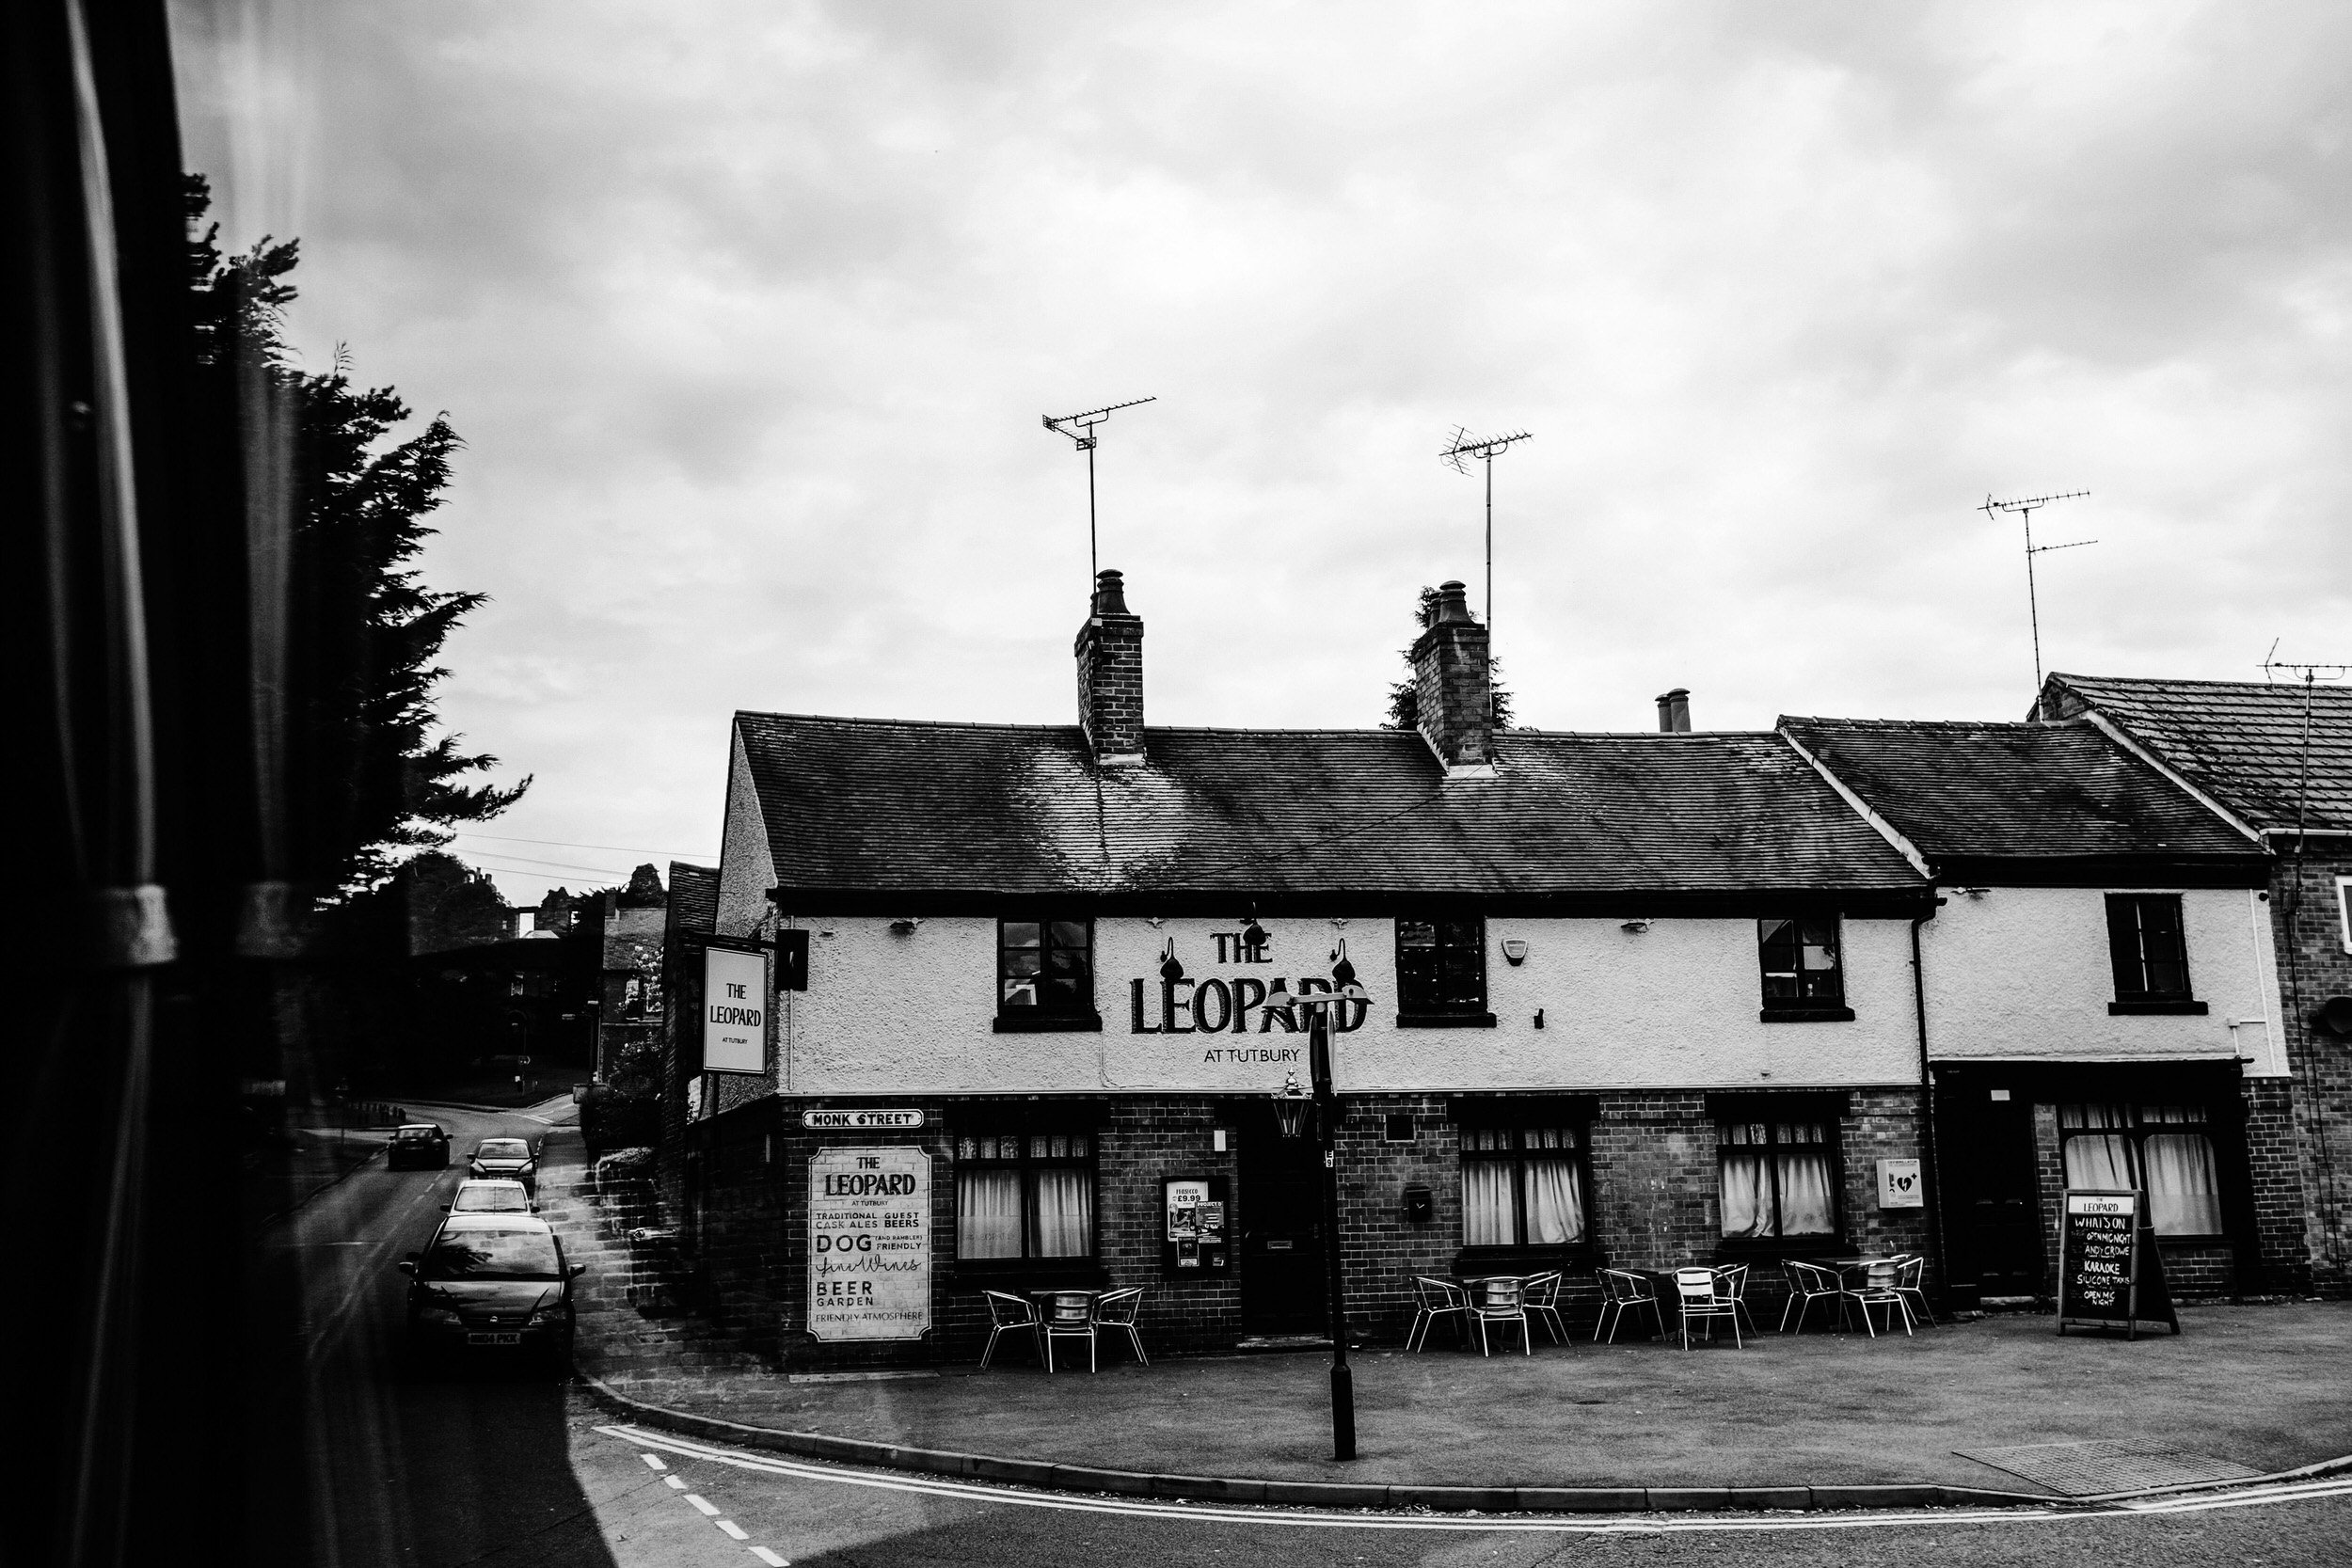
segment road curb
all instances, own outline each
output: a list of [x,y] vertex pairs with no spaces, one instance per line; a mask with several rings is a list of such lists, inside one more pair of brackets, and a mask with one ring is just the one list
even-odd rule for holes
[[[575,1379],[598,1404],[642,1424],[686,1435],[809,1458],[913,1473],[1017,1484],[1041,1490],[1225,1503],[1451,1513],[1881,1511],[1937,1507],[2073,1509],[2097,1503],[2092,1499],[1938,1484],[1740,1487],[1486,1487],[1257,1480],[1142,1473],[951,1451],[755,1426],[635,1401],[592,1374],[575,1370]],[[2247,1485],[2352,1467],[2352,1455],[2298,1470],[2234,1482]]]

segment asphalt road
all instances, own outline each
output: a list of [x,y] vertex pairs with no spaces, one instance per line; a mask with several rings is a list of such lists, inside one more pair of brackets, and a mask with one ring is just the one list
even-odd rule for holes
[[[278,1306],[246,1354],[277,1355],[302,1374],[279,1417],[298,1431],[299,1480],[256,1473],[247,1507],[286,1529],[284,1560],[345,1568],[525,1568],[529,1565],[744,1568],[746,1564],[1120,1568],[1161,1564],[2097,1564],[2101,1568],[2352,1563],[2352,1489],[2243,1505],[2115,1516],[1974,1520],[1941,1514],[1893,1522],[1798,1514],[1710,1523],[1686,1518],[1494,1522],[1323,1517],[1068,1498],[1027,1498],[920,1478],[871,1474],[726,1450],[629,1429],[556,1379],[532,1373],[412,1369],[399,1351],[405,1280],[392,1265],[424,1239],[462,1170],[389,1172],[377,1160],[312,1199],[262,1236],[257,1280]],[[482,1136],[545,1133],[530,1114],[424,1110],[452,1130],[461,1154]],[[534,1114],[568,1120],[568,1102]]]

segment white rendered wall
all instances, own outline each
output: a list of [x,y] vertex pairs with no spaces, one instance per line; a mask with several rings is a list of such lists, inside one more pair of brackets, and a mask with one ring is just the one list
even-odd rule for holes
[[768,890],[775,885],[776,878],[765,822],[752,782],[743,742],[739,734],[732,736],[726,815],[723,832],[715,927],[718,934],[744,938],[758,933],[770,911]]
[[2209,1006],[2206,1015],[2110,1015],[2114,989],[2102,890],[1994,887],[1973,895],[1944,888],[1947,903],[1922,930],[1931,1053],[1935,1059],[2127,1061],[2247,1055],[2246,1071],[2266,1077],[2286,1071],[2275,1024],[2276,972],[2268,911],[2252,889],[2189,890],[2181,894],[2191,994]]
[[[1269,963],[1218,962],[1215,934],[1236,934],[1240,922],[1111,918],[1096,923],[1097,995],[1103,1032],[995,1034],[995,920],[988,917],[933,917],[898,935],[885,917],[802,917],[790,923],[811,928],[809,989],[776,1010],[783,1028],[781,1072],[794,1093],[1208,1091],[1272,1092],[1291,1066],[1305,1079],[1304,1038],[1253,1016],[1248,1033],[1136,1033],[1131,982],[1143,978],[1146,1022],[1160,1022],[1159,963],[1170,938],[1190,981],[1328,977],[1332,944],[1343,936],[1361,985],[1377,1002],[1362,1028],[1339,1036],[1338,1070],[1343,1089],[1409,1089],[1846,1086],[1917,1083],[1918,1060],[1905,920],[1855,920],[1845,923],[1846,982],[1853,1022],[1762,1023],[1755,919],[1659,920],[1646,932],[1628,933],[1617,920],[1488,920],[1486,935],[1491,1029],[1400,1029],[1395,1025],[1394,933],[1390,920],[1266,919]],[[1514,938],[1529,943],[1523,966],[1507,964],[1500,944]]]

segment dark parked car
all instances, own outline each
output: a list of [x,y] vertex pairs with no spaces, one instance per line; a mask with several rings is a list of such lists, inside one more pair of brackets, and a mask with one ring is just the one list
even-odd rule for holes
[[520,1180],[535,1201],[537,1170],[535,1151],[528,1141],[520,1138],[496,1138],[484,1140],[478,1147],[470,1162],[469,1175],[474,1179],[502,1178]]
[[415,1165],[437,1168],[446,1166],[450,1162],[451,1140],[447,1132],[436,1123],[402,1124],[395,1130],[388,1148],[388,1165],[392,1168]]
[[397,1266],[410,1276],[407,1321],[410,1348],[535,1352],[558,1360],[570,1355],[576,1324],[570,1287],[586,1266],[567,1264],[552,1227],[534,1215],[512,1213],[453,1213],[444,1220],[422,1253],[412,1253]]

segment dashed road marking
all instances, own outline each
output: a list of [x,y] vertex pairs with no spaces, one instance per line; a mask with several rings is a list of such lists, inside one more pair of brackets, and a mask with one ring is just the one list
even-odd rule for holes
[[731,1520],[722,1518],[714,1521],[718,1528],[736,1540],[739,1541],[748,1540],[748,1534]]
[[674,1474],[663,1476],[666,1484],[675,1489],[682,1491],[686,1489],[687,1483],[683,1479]]
[[[735,1541],[747,1542],[749,1533],[730,1519],[720,1516],[722,1511],[699,1494],[685,1491],[684,1499],[705,1516],[711,1519],[716,1528]],[[753,1544],[747,1548],[759,1561],[772,1568],[788,1568],[788,1560],[763,1545]],[[656,1471],[667,1471],[668,1465],[658,1454],[640,1450],[639,1457]],[[686,1481],[675,1473],[666,1473],[661,1477],[668,1486],[684,1492]],[[615,1429],[598,1428],[599,1432],[609,1435],[616,1434]]]
[[661,1471],[667,1468],[665,1462],[658,1456],[651,1453],[641,1453],[640,1456],[649,1467],[657,1471]]
[[722,1512],[701,1496],[689,1492],[684,1498],[687,1502],[707,1517],[715,1517]]
[[763,1545],[753,1545],[749,1549],[752,1554],[770,1568],[788,1568],[788,1560]]
[[874,1472],[738,1453],[629,1426],[600,1426],[594,1430],[623,1441],[740,1469],[809,1481],[957,1498],[983,1503],[1252,1526],[1502,1533],[1532,1532],[1591,1535],[1638,1535],[1727,1532],[1751,1533],[1979,1524],[2049,1525],[2089,1518],[2185,1513],[2352,1496],[2352,1476],[2336,1476],[2224,1494],[2155,1498],[2093,1507],[1905,1511],[1846,1514],[1695,1517],[1654,1515],[1626,1520],[1588,1520],[1507,1515],[1474,1517],[1391,1514],[1185,1504],[1027,1491],[898,1473]]

